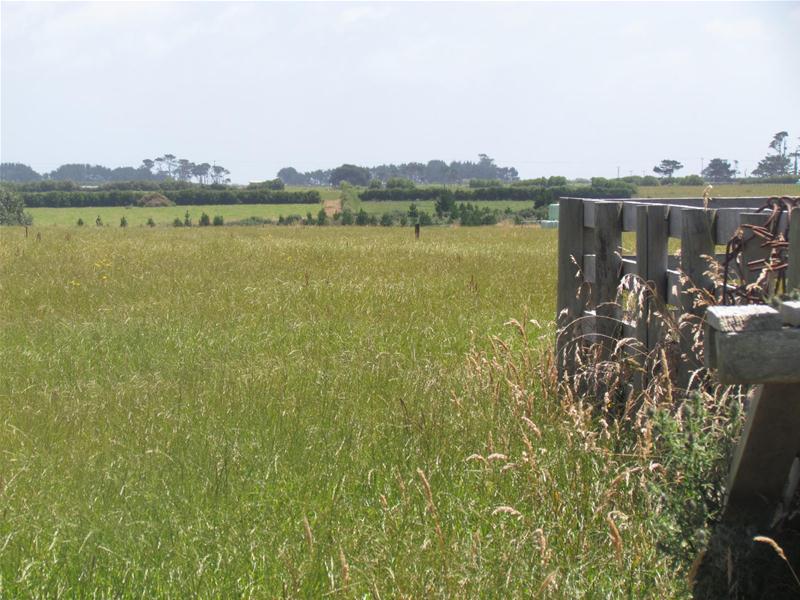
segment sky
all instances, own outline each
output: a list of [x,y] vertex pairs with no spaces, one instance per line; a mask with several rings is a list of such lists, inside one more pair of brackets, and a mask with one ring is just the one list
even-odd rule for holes
[[287,3],[245,2],[36,3],[2,2],[0,6],[0,161],[25,163],[42,173],[68,162],[138,167],[142,160],[169,153],[197,162],[215,162],[230,169],[234,183],[268,179],[288,165],[303,171],[352,163],[365,166],[435,159],[472,161],[485,152],[501,166],[515,166],[523,178],[551,175],[578,177],[652,174],[652,167],[666,157],[686,165],[679,175],[695,173],[714,156],[736,161],[749,172],[766,153],[774,132],[789,131],[793,145],[800,144],[800,3]]

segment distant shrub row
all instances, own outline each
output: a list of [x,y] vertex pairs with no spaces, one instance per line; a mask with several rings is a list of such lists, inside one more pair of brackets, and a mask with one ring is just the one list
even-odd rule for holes
[[[279,191],[262,188],[226,189],[192,188],[193,189],[162,190],[162,194],[176,205],[209,205],[256,204],[318,204],[321,200],[319,192],[315,190],[293,192]],[[110,207],[136,205],[146,192],[142,191],[108,190],[94,190],[92,191],[68,191],[24,192],[20,194],[27,208],[52,207]]]
[[559,197],[566,196],[600,198],[629,198],[636,192],[635,186],[617,182],[607,184],[586,186],[524,187],[497,187],[466,189],[451,189],[432,187],[409,189],[368,189],[358,194],[361,201],[412,201],[437,200],[441,198],[451,198],[456,202],[497,201],[532,201],[537,207],[557,201]]
[[[161,180],[137,180],[99,183],[95,185],[80,184],[69,180],[44,180],[24,183],[2,182],[7,186],[20,192],[73,191],[107,191],[111,190],[124,191],[163,191],[186,190],[198,190],[213,189],[218,190],[237,189],[221,184],[215,184],[203,185],[186,181],[167,179]],[[280,179],[249,183],[248,189],[259,189],[282,190],[286,187]]]

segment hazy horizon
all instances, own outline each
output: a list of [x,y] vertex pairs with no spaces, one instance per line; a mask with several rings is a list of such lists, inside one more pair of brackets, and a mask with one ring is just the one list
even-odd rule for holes
[[578,177],[652,174],[652,167],[664,157],[684,162],[683,175],[699,172],[702,158],[725,157],[750,172],[764,155],[774,132],[788,130],[793,150],[800,135],[799,3],[518,4],[448,3],[58,3],[29,4],[2,2],[0,72],[0,161],[26,163],[42,173],[68,162],[137,167],[143,159],[170,153],[198,162],[214,162],[230,169],[234,182],[271,178],[286,165],[305,171],[351,163],[367,166],[429,160],[473,160],[485,152],[500,165],[517,167],[522,178],[552,175]]

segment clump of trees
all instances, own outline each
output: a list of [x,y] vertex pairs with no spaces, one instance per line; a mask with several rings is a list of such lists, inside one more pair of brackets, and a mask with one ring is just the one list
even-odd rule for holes
[[755,177],[771,177],[792,174],[792,157],[794,160],[793,171],[793,175],[798,176],[798,158],[800,158],[800,144],[797,145],[794,152],[788,153],[788,142],[789,134],[785,131],[780,131],[775,134],[768,146],[771,152],[766,155],[759,163],[752,173]]
[[684,167],[679,161],[670,159],[663,159],[661,163],[653,168],[654,172],[664,179],[668,180],[672,179],[673,175],[676,171],[680,170]]
[[154,159],[143,159],[141,168],[157,176],[165,176],[171,179],[181,181],[190,181],[195,180],[201,184],[230,184],[230,171],[221,165],[212,165],[206,162],[196,163],[187,159],[179,158],[171,154],[165,154]]
[[702,175],[705,181],[716,183],[732,181],[735,177],[737,172],[736,168],[732,167],[728,160],[720,158],[713,158],[703,170]]
[[71,163],[62,165],[50,172],[41,174],[37,172],[29,166],[21,163],[0,163],[0,180],[7,182],[24,183],[47,182],[69,182],[92,185],[115,182],[148,181],[163,181],[168,180],[223,185],[230,183],[230,171],[221,165],[212,165],[206,162],[197,163],[168,154],[152,159],[144,159],[139,167],[126,166],[113,168],[98,165]]
[[386,164],[373,167],[363,167],[350,164],[344,164],[333,169],[311,171],[303,173],[292,167],[286,167],[280,170],[277,175],[286,185],[329,185],[336,186],[345,181],[353,185],[368,186],[372,180],[384,183],[394,179],[407,180],[415,184],[450,184],[461,183],[473,180],[492,180],[504,183],[510,183],[518,179],[518,171],[513,167],[501,167],[495,164],[495,160],[485,154],[479,154],[478,162],[466,161],[453,161],[449,163],[436,159],[424,163],[418,162],[403,163],[398,165]]

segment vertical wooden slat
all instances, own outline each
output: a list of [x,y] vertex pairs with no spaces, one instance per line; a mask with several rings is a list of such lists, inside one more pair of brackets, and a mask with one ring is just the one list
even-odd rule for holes
[[[681,270],[688,280],[682,285],[681,296],[682,310],[684,314],[702,316],[703,308],[693,306],[695,293],[688,291],[691,287],[714,292],[714,283],[705,273],[710,266],[706,257],[715,255],[713,211],[696,208],[682,208],[681,213]],[[698,324],[696,319],[691,321],[684,321],[681,331],[681,346],[682,362],[679,369],[678,386],[684,390],[687,386],[692,372],[703,365],[693,351],[692,325]]]
[[[659,321],[654,315],[654,308],[657,303],[663,304],[666,300],[667,292],[668,234],[668,206],[655,204],[653,205],[641,205],[637,207],[636,236],[637,274],[645,281],[648,288],[644,296],[640,314],[636,324],[636,336],[648,354],[658,343],[662,334]],[[648,383],[645,378],[634,382],[637,387],[642,387]]]
[[[754,236],[752,230],[744,227],[744,243],[741,254],[742,265],[745,277],[746,283],[752,283],[756,281],[760,273],[761,269],[752,272],[747,266],[748,262],[754,260],[768,258],[770,253],[769,249],[761,247],[762,242],[761,238]],[[770,216],[765,213],[742,213],[739,215],[740,221],[740,225],[763,225]]]
[[[649,268],[649,247],[648,206],[644,205],[639,205],[636,210],[636,249],[637,275],[646,282],[648,280]],[[649,350],[649,307],[650,303],[648,298],[642,308],[636,323],[636,337],[646,350]]]
[[621,277],[621,256],[620,252],[622,228],[621,216],[622,204],[618,202],[604,202],[596,204],[595,241],[595,282],[592,288],[592,300],[596,313],[596,330],[603,347],[602,358],[608,358],[618,337],[621,326],[620,320],[621,316],[619,306],[616,302],[617,291]]
[[788,265],[786,277],[787,291],[791,291],[800,287],[800,207],[792,212],[791,217],[789,236]]
[[578,278],[579,264],[582,268],[584,231],[583,200],[575,198],[561,198],[559,204],[558,258],[557,322],[559,330],[557,341],[557,353],[559,377],[570,374],[573,365],[566,351],[569,343],[575,336],[573,322],[582,316],[585,304],[583,299],[578,294],[581,282]]

